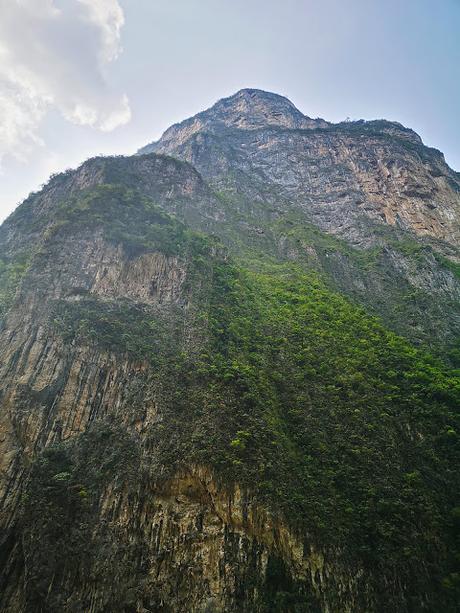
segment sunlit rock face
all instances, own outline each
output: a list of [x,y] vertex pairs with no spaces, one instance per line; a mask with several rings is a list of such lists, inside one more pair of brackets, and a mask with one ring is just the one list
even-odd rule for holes
[[0,228],[0,612],[279,612],[356,613],[457,611],[456,550],[458,507],[458,339],[460,335],[459,178],[436,150],[425,147],[413,131],[388,121],[332,123],[304,116],[287,98],[248,88],[172,128],[137,156],[89,159],[79,169],[56,176],[39,192],[31,195]]
[[305,117],[285,98],[257,90],[243,90],[236,95],[218,102],[214,107],[169,129],[158,142],[144,148],[142,152],[154,151],[169,154],[191,162],[205,178],[217,185],[226,185],[233,179],[234,189],[242,189],[241,180],[255,197],[271,200],[274,193],[305,211],[308,218],[322,229],[357,243],[373,241],[366,231],[359,232],[359,220],[365,218],[410,230],[416,234],[442,239],[457,246],[460,240],[459,214],[460,210],[460,178],[446,164],[441,152],[424,147],[418,135],[397,123],[385,121],[330,123]]

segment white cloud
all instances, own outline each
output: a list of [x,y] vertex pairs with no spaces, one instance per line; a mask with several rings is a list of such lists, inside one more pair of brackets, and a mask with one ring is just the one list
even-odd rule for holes
[[109,87],[106,72],[108,64],[117,58],[120,51],[120,32],[124,22],[123,12],[117,0],[0,0],[0,161],[6,154],[24,158],[40,141],[38,134],[41,122],[49,110],[56,109],[68,120],[76,124],[87,125],[103,131],[110,131],[130,121],[130,110],[127,97]]

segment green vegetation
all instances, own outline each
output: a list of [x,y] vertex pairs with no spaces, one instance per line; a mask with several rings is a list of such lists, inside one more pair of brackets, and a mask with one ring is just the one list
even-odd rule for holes
[[451,271],[454,275],[456,277],[460,280],[460,264],[459,262],[455,262],[447,258],[438,255],[437,257],[441,264],[446,268]]
[[101,185],[72,198],[64,201],[55,213],[55,223],[52,227],[55,233],[64,226],[73,232],[81,228],[101,227],[107,239],[123,245],[129,254],[136,255],[145,251],[158,249],[167,255],[178,255],[187,243],[186,237],[187,231],[184,225],[165,213],[149,199],[132,189],[115,185]]
[[19,284],[29,265],[30,257],[28,253],[24,252],[10,260],[0,258],[0,322],[1,322],[12,303]]
[[60,301],[55,304],[52,315],[52,325],[63,337],[67,344],[77,339],[81,342],[95,343],[108,350],[126,353],[133,359],[141,361],[146,359],[153,365],[158,365],[171,357],[171,349],[178,340],[179,331],[177,319],[167,313],[157,310],[153,312],[128,300],[115,302],[98,300],[93,298],[84,298],[75,302]]
[[103,184],[80,192],[75,195],[64,199],[50,212],[45,212],[37,218],[31,214],[31,206],[20,206],[14,214],[16,223],[29,232],[44,232],[45,243],[53,242],[56,236],[65,236],[66,232],[73,233],[88,229],[100,229],[106,239],[114,243],[123,245],[128,255],[136,256],[143,252],[155,250],[161,251],[166,255],[183,255],[188,246],[193,245],[194,249],[208,249],[209,240],[202,237],[199,233],[188,230],[185,225],[170,215],[166,214],[152,199],[142,195],[136,189],[117,184]]
[[168,256],[176,256],[193,259],[195,263],[202,261],[216,248],[216,241],[198,232],[189,230],[183,223],[166,213],[149,198],[139,194],[136,190],[119,185],[101,185],[62,203],[56,214],[56,223],[51,228],[50,233],[68,230],[73,233],[80,229],[100,227],[106,239],[116,244],[122,245],[127,255],[134,257],[145,252],[159,251]]
[[247,272],[225,265],[216,268],[208,316],[213,341],[197,372],[188,373],[196,386],[205,388],[196,405],[195,428],[188,453],[198,461],[214,464],[225,477],[253,487],[258,484],[258,496],[280,512],[302,533],[316,533],[318,540],[348,550],[351,559],[363,559],[378,572],[392,572],[417,583],[416,590],[422,591],[426,581],[439,585],[454,572],[445,549],[449,514],[458,504],[455,493],[460,489],[454,469],[459,460],[457,408],[460,400],[460,378],[429,356],[412,348],[406,341],[388,331],[361,310],[327,289],[318,279],[290,267],[274,267],[258,272]]

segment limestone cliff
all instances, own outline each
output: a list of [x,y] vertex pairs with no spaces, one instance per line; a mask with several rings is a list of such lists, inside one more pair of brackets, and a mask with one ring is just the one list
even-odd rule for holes
[[284,98],[255,90],[245,90],[173,128],[142,156],[91,159],[76,170],[52,178],[42,191],[31,195],[0,228],[0,301],[2,361],[0,367],[0,610],[7,612],[284,611],[305,612],[456,611],[458,592],[458,420],[459,384],[455,341],[460,329],[458,260],[460,181],[438,152],[425,148],[416,134],[398,124],[384,121],[335,125],[306,117]]
[[207,180],[218,186],[233,184],[234,189],[244,192],[250,185],[251,191],[244,196],[266,201],[281,200],[303,210],[306,218],[320,228],[356,243],[372,243],[376,240],[368,230],[367,219],[410,230],[420,236],[429,236],[449,242],[457,247],[460,240],[460,177],[447,166],[441,153],[423,145],[419,136],[399,124],[386,121],[332,123],[306,118],[285,98],[257,90],[242,90],[232,97],[219,102],[209,110],[168,130],[158,142],[144,148],[141,153],[153,152],[166,153],[191,162]]
[[[158,142],[145,147],[141,152],[161,152],[190,162],[227,203],[238,240],[269,251],[277,249],[282,257],[308,260],[309,264],[326,272],[333,285],[384,318],[392,328],[411,337],[415,341],[451,347],[460,333],[458,265],[460,261],[460,176],[446,165],[442,153],[424,145],[417,134],[397,123],[380,120],[334,124],[307,118],[283,97],[258,90],[243,90],[195,117],[169,129]],[[232,234],[227,227],[215,230],[220,236]]]

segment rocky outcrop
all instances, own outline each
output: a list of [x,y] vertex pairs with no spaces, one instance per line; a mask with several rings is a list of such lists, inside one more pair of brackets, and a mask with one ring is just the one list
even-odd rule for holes
[[460,209],[460,182],[458,177],[446,164],[441,153],[423,145],[418,135],[398,124],[385,121],[330,123],[305,117],[287,99],[257,90],[243,90],[234,96],[223,100],[207,111],[168,130],[159,141],[142,149],[142,153],[151,152],[166,153],[188,161],[196,167],[205,178],[220,187],[232,181],[234,190],[243,192],[250,187],[254,196],[270,203],[278,199],[304,211],[306,219],[324,230],[356,243],[372,244],[376,239],[370,234],[366,225],[359,231],[359,223],[362,218],[407,229],[419,236],[428,236],[444,240],[458,246],[460,239],[459,217]]

